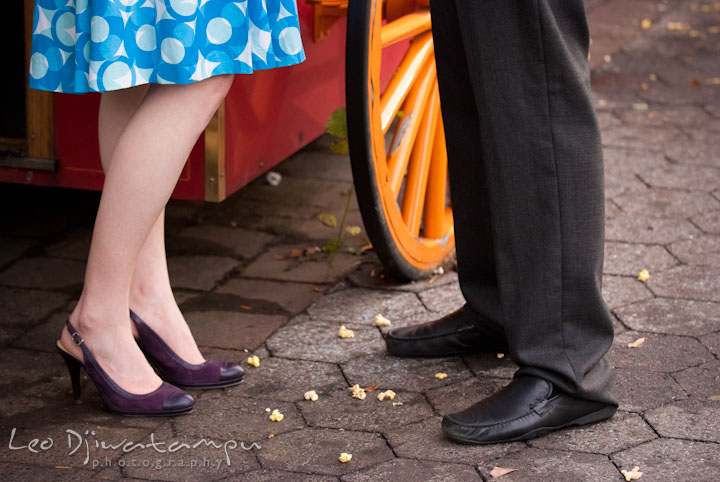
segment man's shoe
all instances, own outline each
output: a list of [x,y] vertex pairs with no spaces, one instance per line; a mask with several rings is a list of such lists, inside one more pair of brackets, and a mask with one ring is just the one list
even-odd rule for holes
[[463,411],[446,415],[442,421],[442,429],[450,440],[465,444],[487,444],[531,439],[566,427],[589,424],[609,418],[615,414],[617,406],[575,398],[561,392],[553,390],[553,385],[548,381],[530,376],[518,376],[504,389]]
[[490,351],[507,351],[507,344],[503,330],[489,320],[483,320],[466,305],[455,312],[437,320],[419,325],[394,329],[389,332],[386,337],[387,350],[390,355],[407,357],[432,356],[449,356]]

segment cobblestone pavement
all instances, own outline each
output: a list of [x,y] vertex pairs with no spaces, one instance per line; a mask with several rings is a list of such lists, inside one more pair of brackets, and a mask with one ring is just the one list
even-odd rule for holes
[[[639,466],[645,481],[717,481],[720,474],[720,84],[720,4],[634,0],[588,1],[593,35],[593,85],[606,148],[607,238],[604,290],[616,320],[617,338],[609,356],[616,369],[620,411],[611,421],[554,434],[528,442],[476,447],[453,445],[442,438],[439,424],[442,413],[463,408],[503,386],[515,371],[512,361],[494,354],[431,360],[406,360],[385,356],[381,330],[372,325],[375,314],[382,313],[397,326],[434,319],[462,304],[454,270],[424,282],[403,284],[384,278],[374,255],[339,254],[327,281],[327,260],[320,254],[300,258],[284,256],[296,249],[320,245],[335,233],[315,219],[319,212],[341,213],[351,181],[347,158],[330,155],[324,137],[279,166],[284,181],[276,188],[257,181],[219,205],[172,201],[167,209],[169,265],[177,297],[206,355],[243,362],[250,353],[261,357],[260,368],[248,367],[245,383],[226,390],[193,392],[198,402],[193,414],[175,419],[123,418],[105,412],[90,381],[82,406],[72,404],[67,373],[52,345],[79,292],[98,193],[3,185],[0,248],[0,477],[3,481],[114,479],[168,480],[319,481],[407,480],[440,481],[489,480],[493,466],[518,469],[501,481],[623,481],[620,470]],[[346,387],[355,384],[396,390],[396,402],[352,399]],[[151,432],[158,446],[126,450],[105,448],[99,443],[150,442]],[[172,447],[171,442],[196,443],[206,438],[221,446]],[[354,340],[336,337],[340,323],[356,331]],[[286,416],[282,422],[270,422],[266,408],[278,409]],[[313,388],[320,395],[317,403],[303,400],[303,393]],[[352,207],[349,224],[361,224],[357,207]],[[341,451],[354,454],[350,464],[337,461]],[[646,284],[635,279],[643,268],[651,274]],[[440,371],[450,374],[444,381],[433,378]],[[628,344],[642,338],[645,342],[632,349]],[[361,234],[350,243],[366,243]]]

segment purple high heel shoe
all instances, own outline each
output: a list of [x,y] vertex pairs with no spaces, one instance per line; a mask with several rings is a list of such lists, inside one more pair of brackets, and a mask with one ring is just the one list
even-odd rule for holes
[[194,405],[194,399],[186,392],[164,381],[156,390],[146,394],[134,394],[126,391],[111,379],[94,357],[82,338],[68,320],[66,325],[73,340],[82,349],[84,361],[82,362],[69,353],[58,339],[57,347],[68,368],[72,384],[73,396],[76,402],[80,401],[81,393],[80,368],[84,368],[89,377],[95,384],[102,399],[109,410],[118,414],[136,416],[175,416],[190,413]]
[[173,384],[182,388],[207,389],[229,387],[240,383],[245,375],[242,367],[238,364],[213,360],[208,360],[200,364],[190,364],[177,355],[154,330],[147,325],[137,314],[130,310],[130,316],[137,328],[139,336],[136,341],[160,377]]

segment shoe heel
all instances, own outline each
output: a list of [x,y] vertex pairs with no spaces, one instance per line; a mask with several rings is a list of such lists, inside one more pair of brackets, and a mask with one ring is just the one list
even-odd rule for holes
[[66,364],[70,377],[72,385],[73,397],[74,401],[79,405],[81,402],[81,394],[80,371],[82,363],[69,354],[58,348],[58,350]]

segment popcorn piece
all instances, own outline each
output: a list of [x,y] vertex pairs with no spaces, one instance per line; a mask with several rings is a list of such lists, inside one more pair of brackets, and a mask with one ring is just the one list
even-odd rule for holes
[[266,408],[265,410],[268,414],[269,412],[270,414],[271,410],[270,408]]
[[274,409],[269,417],[270,420],[275,422],[279,422],[283,420],[284,416],[278,409]]
[[354,331],[346,328],[345,325],[341,325],[341,326],[338,332],[338,336],[343,339],[352,338],[355,336]]
[[251,356],[247,359],[247,363],[252,366],[257,368],[258,367],[260,366],[260,360],[258,356],[254,355],[252,356]]
[[439,380],[440,380],[444,379],[448,377],[448,374],[443,372],[439,372],[435,374],[435,378]]
[[646,30],[651,28],[652,24],[652,20],[648,18],[644,18],[641,22],[641,28],[646,29]]
[[361,400],[365,400],[366,396],[365,390],[362,388],[357,384],[347,389],[351,391],[353,399],[354,398],[356,398]]
[[498,359],[503,359],[505,355],[504,353],[497,353],[497,355],[496,355]]
[[639,479],[642,477],[643,473],[639,471],[639,467],[637,466],[636,465],[633,469],[629,471],[625,470],[621,470],[622,475],[624,476],[626,481],[630,481]]
[[643,337],[641,337],[632,342],[627,345],[628,348],[636,348],[643,344],[645,342],[645,338]]
[[392,402],[392,404],[394,407],[401,406],[404,404],[401,402]]
[[319,399],[319,397],[315,390],[307,391],[304,395],[304,399],[307,400],[315,402]]
[[382,401],[386,398],[391,399],[389,400],[394,400],[396,394],[394,391],[390,390],[386,390],[385,392],[382,392],[377,395],[378,401]]
[[377,314],[375,318],[375,325],[381,327],[386,327],[391,325],[391,321],[383,316],[382,314]]
[[352,458],[352,454],[343,452],[344,453],[341,453],[338,459],[341,463],[345,463],[350,462]]
[[647,281],[650,277],[650,275],[648,271],[644,269],[638,274],[638,278],[637,279],[642,282],[643,282]]
[[273,434],[269,434],[268,437],[268,439],[272,439],[276,436]]

